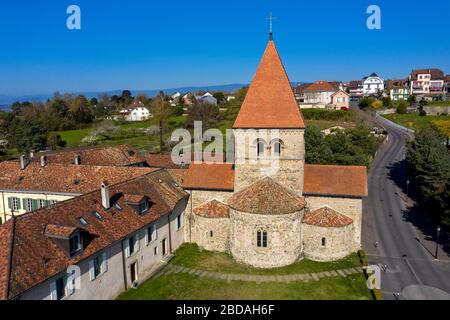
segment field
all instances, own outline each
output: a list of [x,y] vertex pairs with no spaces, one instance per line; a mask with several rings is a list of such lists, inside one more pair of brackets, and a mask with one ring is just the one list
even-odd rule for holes
[[396,123],[408,128],[416,130],[420,130],[428,126],[432,125],[434,121],[443,120],[450,121],[450,116],[421,116],[417,113],[410,113],[406,114],[395,114],[385,115],[384,117]]
[[[359,273],[344,277],[335,277],[323,278],[317,281],[306,281],[260,283],[240,281],[230,281],[206,278],[194,274],[182,273],[166,273],[163,268],[160,275],[144,283],[137,289],[131,289],[120,296],[120,300],[177,300],[181,299],[196,300],[273,300],[371,300],[372,296],[365,283],[365,278],[363,274]],[[353,255],[341,261],[332,263],[318,263],[306,260],[284,268],[267,270],[257,269],[236,263],[229,255],[225,254],[200,251],[196,245],[184,245],[176,252],[175,257],[169,266],[181,266],[203,271],[249,275],[283,275],[287,276],[292,274],[329,271],[361,266],[357,256]]]

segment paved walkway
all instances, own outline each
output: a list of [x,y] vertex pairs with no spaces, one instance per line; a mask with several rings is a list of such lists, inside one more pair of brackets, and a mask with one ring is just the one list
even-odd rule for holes
[[188,268],[171,264],[169,264],[163,270],[154,277],[155,278],[165,275],[185,273],[198,276],[202,278],[207,278],[219,280],[224,280],[230,283],[231,281],[254,282],[258,284],[265,283],[283,283],[317,281],[323,278],[340,277],[346,277],[350,275],[362,273],[364,268],[360,267],[345,269],[328,271],[317,273],[294,274],[278,275],[266,275],[244,274],[235,274],[212,272]]

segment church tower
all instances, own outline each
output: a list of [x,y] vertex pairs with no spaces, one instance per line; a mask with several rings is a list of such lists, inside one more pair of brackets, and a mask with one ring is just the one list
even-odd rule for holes
[[305,124],[297,102],[295,98],[291,84],[282,63],[271,35],[271,37],[239,113],[233,127],[235,139],[235,193],[259,180],[268,176],[280,184],[298,194],[302,196],[304,181],[305,147],[304,138]]

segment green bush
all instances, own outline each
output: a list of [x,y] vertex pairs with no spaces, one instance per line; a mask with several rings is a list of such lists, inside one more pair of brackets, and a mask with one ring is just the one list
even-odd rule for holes
[[347,118],[349,116],[348,112],[340,110],[336,110],[316,109],[304,109],[306,110],[302,110],[303,115],[305,119],[310,120],[322,120],[335,121]]

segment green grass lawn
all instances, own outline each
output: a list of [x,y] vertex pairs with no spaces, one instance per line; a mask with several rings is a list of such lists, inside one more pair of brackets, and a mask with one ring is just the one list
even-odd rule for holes
[[260,284],[235,281],[228,283],[226,281],[201,278],[197,276],[188,274],[172,274],[167,276],[163,276],[146,282],[137,289],[131,289],[120,296],[118,299],[123,300],[372,300],[372,296],[365,284],[365,279],[363,274],[344,277],[324,278],[319,281],[284,283],[266,283]]
[[[121,295],[118,299],[127,300],[177,300],[181,299],[194,300],[249,300],[253,299],[260,300],[372,300],[372,294],[366,287],[365,278],[362,273],[346,277],[337,277],[323,278],[319,281],[282,283],[275,282],[258,284],[251,282],[233,281],[229,283],[223,280],[209,279],[185,273],[176,273],[167,275],[162,275],[144,283],[137,289],[131,289]],[[206,271],[237,274],[274,275],[299,274],[357,267],[361,266],[359,259],[356,254],[350,256],[338,262],[320,263],[305,260],[291,266],[275,269],[258,269],[237,263],[227,254],[202,251],[195,245],[185,244],[176,252],[171,264]]]
[[407,114],[395,114],[385,115],[384,117],[396,123],[411,129],[420,130],[430,125],[437,120],[445,120],[450,121],[450,116],[421,116],[417,113],[409,113]]
[[172,264],[195,269],[214,272],[219,272],[237,274],[277,275],[294,274],[300,274],[314,272],[319,272],[357,267],[361,266],[358,256],[354,254],[342,260],[334,262],[322,263],[305,260],[287,267],[272,269],[259,269],[238,263],[228,254],[224,253],[215,253],[199,249],[197,245],[185,244],[177,251],[174,259],[171,262]]

